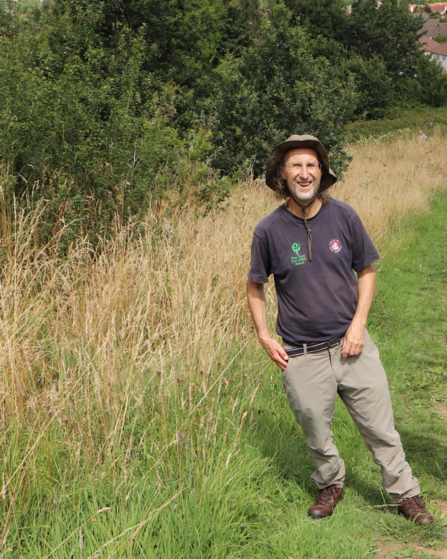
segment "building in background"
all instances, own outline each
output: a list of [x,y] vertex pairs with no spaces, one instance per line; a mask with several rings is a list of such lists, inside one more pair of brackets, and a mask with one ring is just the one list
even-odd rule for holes
[[444,72],[447,73],[447,42],[442,44],[435,41],[429,37],[424,36],[419,38],[420,48],[422,50],[424,50],[426,55],[430,56],[432,60],[439,62],[442,67]]

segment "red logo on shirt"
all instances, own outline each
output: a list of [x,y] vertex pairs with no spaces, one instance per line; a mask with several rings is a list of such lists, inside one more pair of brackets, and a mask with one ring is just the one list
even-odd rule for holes
[[334,239],[330,242],[329,246],[331,251],[336,253],[340,251],[342,247],[340,242],[338,240]]

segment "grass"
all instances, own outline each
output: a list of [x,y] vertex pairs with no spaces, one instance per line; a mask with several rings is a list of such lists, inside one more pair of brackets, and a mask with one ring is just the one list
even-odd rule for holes
[[[267,189],[248,182],[231,199],[227,208],[200,219],[192,211],[179,209],[165,235],[152,226],[158,215],[148,214],[146,236],[137,238],[124,228],[117,239],[92,259],[91,248],[81,242],[62,261],[55,252],[38,250],[32,243],[37,214],[17,218],[12,236],[2,238],[0,300],[1,365],[0,468],[2,487],[0,502],[0,557],[43,557],[255,558],[362,558],[376,551],[378,537],[436,547],[444,540],[446,519],[438,514],[435,526],[419,528],[394,515],[392,510],[371,508],[390,501],[380,488],[380,474],[343,406],[337,406],[334,424],[335,439],[348,467],[346,498],[328,522],[314,522],[305,515],[316,490],[308,478],[313,468],[300,428],[295,424],[282,388],[279,373],[256,343],[243,294],[251,234],[256,222],[278,205]],[[370,330],[379,347],[389,375],[397,422],[409,460],[420,479],[428,500],[447,499],[446,481],[445,424],[437,410],[446,403],[445,350],[445,257],[447,202],[443,169],[445,139],[439,131],[423,145],[404,135],[352,147],[353,163],[343,182],[334,189],[334,195],[355,205],[384,256],[380,264],[377,300],[371,315]],[[273,324],[274,300],[271,288],[268,294]]]

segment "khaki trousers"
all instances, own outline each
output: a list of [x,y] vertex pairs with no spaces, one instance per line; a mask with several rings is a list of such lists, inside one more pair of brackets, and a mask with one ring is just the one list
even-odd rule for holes
[[345,476],[345,466],[333,442],[333,435],[331,429],[337,393],[348,410],[361,435],[366,446],[372,453],[374,462],[382,467],[382,485],[396,502],[419,494],[420,490],[419,484],[406,460],[399,434],[395,429],[390,395],[386,375],[380,360],[377,348],[365,329],[365,346],[360,355],[342,359],[342,345],[316,353],[310,353],[289,359],[288,365],[282,376],[289,403],[297,421],[302,429],[316,469],[311,478],[322,489],[332,483],[342,488]]

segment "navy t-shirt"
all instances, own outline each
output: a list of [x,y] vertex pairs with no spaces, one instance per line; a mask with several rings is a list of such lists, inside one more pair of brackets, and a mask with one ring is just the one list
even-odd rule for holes
[[303,220],[292,213],[283,205],[259,222],[254,232],[251,253],[251,266],[247,278],[256,283],[268,283],[269,277],[273,273],[278,301],[277,333],[288,344],[323,341],[344,335],[350,324],[355,313],[357,300],[357,279],[353,271],[359,271],[380,258],[357,213],[346,203],[331,199],[323,204],[315,216],[307,220],[312,234],[312,262],[309,262],[307,234]]

